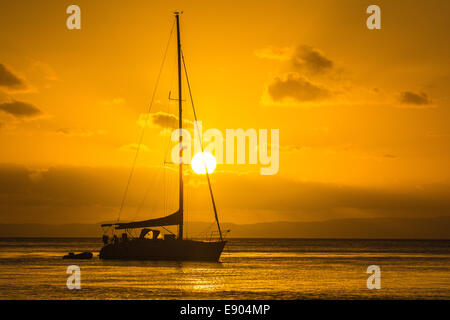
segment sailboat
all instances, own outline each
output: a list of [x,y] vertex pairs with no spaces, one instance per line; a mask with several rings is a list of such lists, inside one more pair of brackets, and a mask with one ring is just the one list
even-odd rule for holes
[[[101,259],[136,260],[170,260],[183,261],[187,260],[200,261],[218,261],[226,244],[220,226],[208,171],[205,170],[219,235],[217,240],[202,241],[183,238],[184,215],[183,186],[183,165],[181,161],[178,170],[179,189],[178,193],[179,199],[179,209],[174,213],[163,217],[141,221],[121,222],[102,224],[102,227],[111,227],[115,230],[125,230],[121,237],[115,236],[111,238],[105,234],[103,238],[104,245],[100,251],[99,258]],[[180,12],[175,12],[177,39],[178,90],[178,94],[179,130],[182,130],[182,57],[184,69],[187,74],[181,49],[180,32]],[[163,227],[165,226],[178,226],[178,235],[172,234],[167,234],[161,239],[159,230],[148,229],[154,227]],[[130,230],[141,229],[139,237],[129,237]],[[179,145],[182,146],[182,135],[180,134],[179,141]],[[182,158],[182,148],[180,148],[180,158]],[[152,237],[147,237],[151,231]]]

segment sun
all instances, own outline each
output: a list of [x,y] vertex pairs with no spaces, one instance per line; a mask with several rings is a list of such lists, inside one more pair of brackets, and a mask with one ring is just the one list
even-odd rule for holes
[[212,173],[215,170],[216,166],[216,160],[214,156],[210,153],[208,152],[199,152],[193,156],[191,163],[191,166],[194,172],[198,174],[206,174],[205,165],[205,161],[206,163],[206,168],[208,172],[208,173]]

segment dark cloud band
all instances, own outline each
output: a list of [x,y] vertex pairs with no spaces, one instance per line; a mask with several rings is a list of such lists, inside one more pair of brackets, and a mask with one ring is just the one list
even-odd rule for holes
[[268,86],[268,92],[271,98],[275,101],[282,101],[288,98],[290,98],[298,102],[302,102],[313,101],[321,100],[329,96],[330,96],[330,92],[326,89],[318,86],[309,81],[296,73],[290,73],[284,78],[275,78],[273,82]]
[[9,70],[6,67],[6,66],[0,63],[0,85],[1,87],[5,87],[9,89],[22,89],[26,87],[24,81],[15,75]]
[[0,103],[0,111],[2,111],[12,115],[15,117],[20,118],[24,118],[33,117],[38,115],[42,113],[41,112],[38,108],[31,104],[23,102],[18,101],[14,101],[10,102]]
[[404,104],[417,105],[421,106],[422,105],[427,105],[431,103],[431,102],[426,94],[424,93],[416,94],[418,93],[407,91],[401,93],[400,102]]

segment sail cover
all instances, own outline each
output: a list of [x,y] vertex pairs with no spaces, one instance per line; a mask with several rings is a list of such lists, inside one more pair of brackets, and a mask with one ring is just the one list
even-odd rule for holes
[[162,226],[177,225],[181,223],[181,215],[179,211],[167,216],[159,218],[142,221],[131,222],[127,223],[104,224],[101,226],[115,226],[115,229],[125,229],[138,228],[153,227]]

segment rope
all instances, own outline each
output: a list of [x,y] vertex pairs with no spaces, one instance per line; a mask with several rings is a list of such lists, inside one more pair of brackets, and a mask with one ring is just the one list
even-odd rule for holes
[[128,191],[134,172],[138,156],[143,139],[145,130],[148,120],[150,111],[151,111],[156,92],[160,79],[163,67],[165,63],[166,58],[170,42],[172,35],[174,29],[175,21],[174,21],[171,29],[168,42],[166,47],[161,65],[159,71],[154,89],[152,94],[151,101],[146,114],[143,127],[141,133],[135,156],[133,161],[132,166],[127,182],[123,197],[121,203],[117,220],[118,223],[120,221],[120,217],[125,203]]
[[[181,51],[182,60],[186,78],[186,82],[188,86],[189,96],[190,94],[190,99],[193,110],[194,117],[196,125],[197,133],[198,134],[202,153],[203,156],[203,146],[202,139],[198,125],[198,123],[193,99],[189,80],[186,66],[183,51]],[[213,193],[212,189],[209,175],[206,164],[206,161],[204,161],[205,167],[205,171],[206,175],[212,203],[219,233],[221,242],[223,240],[222,233],[218,217]]]

